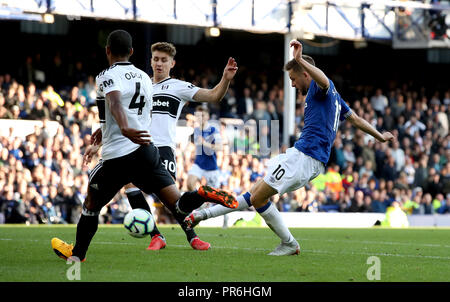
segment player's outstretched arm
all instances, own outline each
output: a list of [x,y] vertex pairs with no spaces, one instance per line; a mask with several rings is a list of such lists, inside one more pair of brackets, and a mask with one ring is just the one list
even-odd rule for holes
[[368,122],[364,119],[358,116],[356,113],[352,112],[348,118],[347,119],[352,125],[361,130],[369,134],[381,142],[393,141],[394,140],[394,136],[389,132],[385,132],[382,134],[378,131]]
[[122,107],[120,99],[121,95],[120,91],[115,90],[106,94],[106,99],[108,103],[109,101],[110,106],[110,110],[120,129],[122,134],[133,142],[142,145],[146,145],[150,144],[150,135],[147,131],[143,130],[139,130],[131,128],[129,128],[128,124],[128,120],[126,115]]
[[293,47],[293,54],[294,58],[301,67],[308,73],[321,89],[326,89],[330,86],[329,81],[327,77],[320,69],[313,65],[308,62],[302,58],[302,44],[298,41],[293,39],[290,43],[290,47]]
[[218,102],[222,100],[226,93],[229,87],[230,82],[234,77],[238,69],[235,59],[230,57],[224,70],[223,75],[221,80],[214,88],[210,89],[206,89],[200,88],[197,92],[193,97],[194,100],[198,102]]

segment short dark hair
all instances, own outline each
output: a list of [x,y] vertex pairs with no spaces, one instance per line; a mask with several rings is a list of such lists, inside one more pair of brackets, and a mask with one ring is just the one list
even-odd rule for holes
[[167,42],[156,42],[151,46],[151,50],[152,54],[154,51],[160,51],[166,53],[171,57],[174,58],[176,54],[176,50],[175,46],[171,43]]
[[107,46],[110,48],[111,54],[118,56],[124,57],[125,56],[129,56],[132,48],[132,38],[130,34],[126,31],[124,30],[116,30],[112,32],[108,35],[107,42]]
[[[286,63],[284,67],[284,70],[287,71],[292,70],[299,73],[304,71],[304,70],[298,63],[295,59],[292,59]],[[307,55],[302,55],[302,58],[309,63],[314,66],[315,66],[315,62],[314,62],[313,58]]]

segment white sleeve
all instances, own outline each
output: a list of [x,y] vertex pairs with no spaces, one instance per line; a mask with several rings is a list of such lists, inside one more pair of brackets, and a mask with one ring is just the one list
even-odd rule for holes
[[195,100],[193,100],[194,95],[197,93],[200,88],[190,83],[186,82],[181,82],[179,88],[178,92],[181,99],[186,102],[194,101],[195,103]]
[[98,88],[101,92],[105,95],[112,91],[121,91],[120,81],[119,80],[115,74],[111,72],[107,73],[104,73],[98,76],[96,80]]

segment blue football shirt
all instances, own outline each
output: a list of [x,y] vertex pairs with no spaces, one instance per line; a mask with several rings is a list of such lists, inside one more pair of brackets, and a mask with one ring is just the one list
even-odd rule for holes
[[[201,169],[210,171],[218,169],[217,162],[216,154],[214,150],[207,148],[201,144],[196,140],[196,157],[194,163],[198,165]],[[214,144],[219,143],[220,139],[220,132],[216,128],[211,126],[206,129],[202,130],[198,128],[194,128],[194,138],[199,138],[201,135],[207,143]]]
[[321,89],[313,79],[310,84],[305,102],[304,121],[304,126],[299,140],[295,143],[294,147],[305,154],[320,161],[326,165],[329,159],[332,146],[334,142],[340,121],[344,120],[351,114],[351,110],[336,90],[333,82],[329,80],[330,86],[326,91]]

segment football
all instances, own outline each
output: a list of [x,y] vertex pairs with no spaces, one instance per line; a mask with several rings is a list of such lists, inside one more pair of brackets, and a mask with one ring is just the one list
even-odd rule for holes
[[127,214],[124,219],[124,226],[128,232],[128,234],[132,236],[137,238],[141,238],[145,237],[150,234],[153,230],[155,225],[153,216],[147,210],[141,209],[134,209]]

